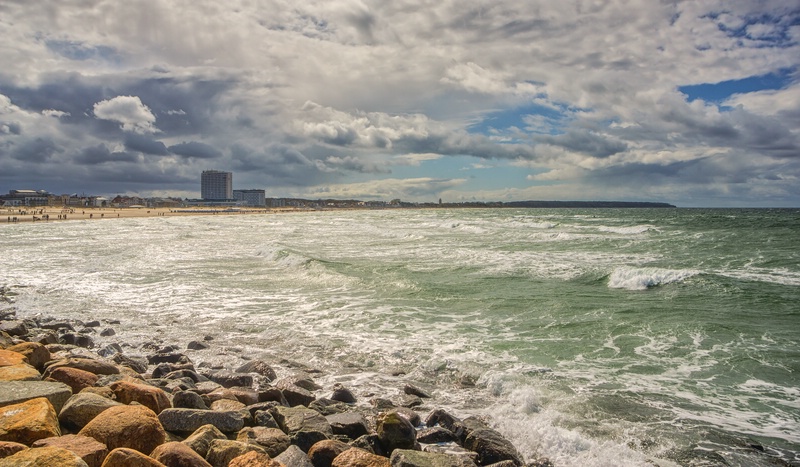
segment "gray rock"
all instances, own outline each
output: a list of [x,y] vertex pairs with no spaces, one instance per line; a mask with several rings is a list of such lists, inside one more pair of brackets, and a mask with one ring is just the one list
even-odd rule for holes
[[208,408],[199,394],[191,391],[178,391],[173,396],[172,404],[174,408],[184,408],[204,410],[208,410]]
[[199,428],[183,441],[181,441],[200,455],[205,458],[210,447],[212,441],[216,439],[227,439],[223,433],[214,426],[209,424]]
[[334,435],[343,435],[353,440],[369,433],[367,422],[364,416],[359,413],[350,412],[325,416],[330,425]]
[[141,374],[147,372],[147,361],[142,357],[135,357],[127,356],[121,353],[117,353],[112,357],[112,361],[113,361],[119,365],[129,368]]
[[328,436],[332,436],[333,432],[329,423],[325,417],[313,410],[303,407],[279,407],[272,410],[271,413],[280,426],[282,430],[291,436],[293,433],[303,431],[318,431],[323,433]]
[[197,341],[192,341],[187,344],[187,349],[192,350],[202,350],[210,348],[210,345],[207,344],[203,342]]
[[69,345],[74,345],[78,347],[91,348],[95,345],[93,340],[90,336],[80,333],[76,333],[70,332],[64,334],[59,337],[59,341],[64,344]]
[[384,447],[383,447],[377,434],[372,433],[360,437],[351,443],[350,444],[352,447],[359,448],[377,455],[388,457]]
[[516,466],[520,466],[524,465],[521,456],[513,445],[496,430],[489,428],[479,428],[469,432],[464,442],[463,447],[477,453],[479,464],[484,465],[492,464],[508,460],[513,461]]
[[44,397],[48,399],[58,413],[67,401],[72,395],[72,390],[68,385],[58,382],[36,381],[13,381],[9,382],[0,382],[0,407],[21,403],[35,398]]
[[256,411],[253,417],[255,425],[263,427],[280,429],[280,425],[275,420],[271,413],[267,411]]
[[404,392],[405,394],[417,396],[421,398],[431,398],[431,395],[429,393],[418,387],[407,383],[404,387]]
[[307,452],[315,444],[321,441],[328,440],[329,438],[326,434],[318,431],[301,431],[292,433],[291,438],[291,444],[299,447],[302,451]]
[[277,388],[266,388],[259,391],[259,402],[267,402],[272,401],[277,402],[282,405],[289,406],[288,402],[284,396],[282,391]]
[[20,320],[12,320],[8,321],[0,321],[0,332],[4,332],[11,336],[24,336],[28,334],[28,329],[24,321]]
[[265,449],[269,456],[273,458],[277,456],[284,451],[291,445],[291,438],[278,428],[256,427],[245,427],[237,434],[237,441],[254,443]]
[[274,459],[288,467],[314,467],[314,466],[309,459],[306,453],[302,451],[299,447],[292,445],[277,457]]
[[308,406],[308,408],[312,409],[326,416],[335,414],[348,412],[352,410],[352,406],[346,403],[324,398],[313,400]]
[[349,389],[338,383],[334,385],[334,389],[330,399],[336,401],[353,404],[357,402],[355,395]]
[[244,425],[244,418],[241,412],[235,411],[228,411],[224,412],[183,408],[170,408],[164,410],[158,415],[159,419],[165,430],[178,433],[193,432],[204,425],[211,424],[221,431],[227,433],[236,432],[242,429]]
[[123,405],[115,401],[94,393],[84,392],[71,396],[59,413],[58,418],[60,423],[66,427],[75,430],[80,430],[93,419],[102,412],[112,407]]
[[236,373],[256,373],[266,378],[268,382],[274,381],[277,377],[275,370],[268,364],[260,360],[251,360],[235,370]]
[[254,379],[252,375],[241,373],[236,373],[228,371],[219,371],[210,373],[204,375],[210,380],[217,383],[222,386],[227,388],[238,387],[250,387],[253,385]]
[[100,332],[100,336],[106,337],[113,336],[116,334],[115,330],[111,328],[105,328]]
[[395,410],[384,413],[379,417],[377,425],[377,434],[381,443],[388,453],[392,452],[396,449],[418,449],[418,445],[416,441],[416,431],[409,421]]
[[457,436],[447,429],[439,426],[425,428],[417,432],[417,440],[421,443],[427,444],[448,443],[456,443],[459,441]]
[[315,396],[309,391],[296,385],[281,386],[281,392],[284,398],[290,406],[294,407],[297,406],[307,406],[315,400]]
[[190,359],[185,355],[181,353],[164,352],[150,355],[147,358],[149,364],[157,365],[163,363],[191,363]]
[[316,383],[315,383],[309,374],[301,371],[293,374],[293,375],[283,379],[276,383],[276,386],[282,389],[289,386],[297,386],[309,391],[315,391],[323,388]]
[[456,455],[440,453],[432,453],[410,450],[397,449],[393,451],[390,457],[390,462],[392,467],[477,467],[473,461],[467,458]]

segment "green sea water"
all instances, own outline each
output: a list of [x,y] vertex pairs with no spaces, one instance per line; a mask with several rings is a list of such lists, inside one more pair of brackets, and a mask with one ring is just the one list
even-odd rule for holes
[[800,465],[800,210],[738,209],[406,209],[375,211],[327,211],[281,215],[130,219],[3,226],[0,230],[0,285],[12,286],[20,316],[43,314],[76,319],[120,319],[117,338],[136,346],[151,340],[180,344],[211,334],[225,352],[196,353],[195,362],[235,364],[253,356],[278,363],[284,358],[320,368],[322,384],[344,383],[366,403],[370,395],[398,392],[405,380],[425,386],[435,396],[431,405],[444,407],[459,415],[484,414],[531,459],[546,455],[558,465]]

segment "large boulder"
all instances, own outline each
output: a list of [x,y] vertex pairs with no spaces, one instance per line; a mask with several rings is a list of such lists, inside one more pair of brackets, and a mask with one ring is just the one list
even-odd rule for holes
[[70,397],[60,412],[58,417],[61,424],[68,428],[75,430],[80,430],[93,419],[102,412],[112,407],[121,406],[120,403],[97,394],[89,392],[81,392]]
[[73,393],[77,393],[87,387],[93,387],[99,378],[97,375],[88,371],[70,367],[59,367],[48,372],[48,378],[51,380],[64,383],[71,387]]
[[235,458],[253,451],[266,455],[264,449],[256,445],[232,440],[224,440],[215,439],[211,443],[205,459],[214,467],[227,467],[230,462]]
[[187,408],[192,409],[207,410],[209,409],[200,395],[192,391],[179,391],[173,394],[172,405],[175,408]]
[[41,375],[38,370],[29,364],[21,363],[16,365],[0,366],[0,382],[29,381],[37,381],[41,379]]
[[330,466],[335,467],[391,467],[390,461],[388,458],[376,455],[364,450],[357,448],[352,448],[345,451],[335,458]]
[[243,428],[244,424],[244,418],[242,413],[237,411],[231,411],[225,412],[206,410],[175,408],[162,410],[158,417],[166,431],[182,433],[193,432],[204,425],[211,424],[223,432],[237,432]]
[[167,466],[136,450],[128,448],[118,448],[111,451],[105,460],[101,467],[167,467]]
[[18,344],[6,348],[7,351],[11,351],[19,353],[23,355],[27,358],[29,364],[36,368],[39,371],[43,371],[45,364],[51,360],[51,354],[44,345],[36,342],[26,342]]
[[166,439],[166,434],[156,414],[147,407],[136,405],[127,406],[123,405],[109,408],[98,415],[87,424],[78,434],[89,436],[105,444],[110,451],[120,447],[129,448],[148,454],[159,445],[164,443]]
[[11,456],[0,460],[0,467],[48,467],[52,466],[65,467],[88,467],[87,463],[76,454],[69,450],[57,447],[40,447],[42,448],[30,449],[19,452]]
[[124,404],[129,404],[132,402],[136,402],[149,408],[157,414],[166,409],[171,407],[171,402],[166,392],[156,387],[145,384],[141,384],[124,381],[118,381],[113,383],[109,386],[114,392],[116,400]]
[[23,451],[29,449],[29,447],[23,444],[9,441],[0,441],[0,459],[10,456],[18,452]]
[[108,454],[107,447],[93,438],[77,435],[66,435],[64,436],[41,439],[33,443],[32,448],[49,447],[56,447],[66,449],[76,454],[90,467],[100,467]]
[[487,465],[504,461],[512,461],[516,466],[520,466],[524,465],[522,458],[512,443],[495,430],[490,428],[479,428],[469,432],[464,441],[463,447],[477,453],[478,455],[478,463],[481,465]]
[[290,435],[297,432],[304,431],[317,431],[325,434],[330,437],[333,433],[330,424],[324,416],[313,410],[303,407],[282,407],[278,406],[271,412],[283,431]]
[[365,417],[359,413],[349,412],[329,415],[326,418],[332,429],[333,434],[346,436],[351,439],[354,440],[368,433],[369,431]]
[[30,445],[37,440],[61,435],[60,428],[55,410],[50,402],[45,398],[36,398],[22,403],[10,405],[0,408],[0,441],[11,441],[23,444]]
[[8,405],[20,403],[25,401],[41,397],[48,399],[58,414],[66,402],[72,395],[72,391],[70,387],[62,383],[55,382],[35,381],[19,381],[17,382],[0,382],[0,407]]
[[378,418],[377,427],[377,434],[381,442],[387,453],[391,453],[394,449],[418,449],[418,444],[416,440],[416,432],[411,423],[396,410],[391,410],[384,413]]
[[270,365],[263,361],[259,360],[251,360],[241,366],[234,371],[237,373],[256,373],[266,378],[268,382],[274,381],[277,377],[275,370]]
[[314,467],[305,452],[304,452],[298,447],[293,445],[274,459],[287,467]]
[[44,375],[49,377],[49,372],[61,367],[66,367],[75,368],[99,375],[112,375],[121,373],[119,367],[115,364],[105,360],[81,357],[71,357],[54,361],[47,364]]
[[281,429],[256,426],[258,427],[246,427],[239,431],[236,440],[258,445],[264,449],[270,457],[275,457],[287,449],[291,443],[291,439]]
[[0,367],[10,366],[22,364],[27,364],[28,360],[26,356],[18,352],[0,349]]
[[284,464],[272,459],[267,455],[253,451],[247,453],[237,457],[230,461],[227,467],[286,467]]
[[452,454],[442,453],[433,453],[411,450],[396,449],[392,454],[390,458],[391,467],[477,467],[475,463],[470,459],[465,457]]
[[150,457],[170,467],[211,467],[211,465],[202,457],[188,446],[180,442],[168,442],[157,447],[150,455]]
[[227,439],[224,433],[223,433],[210,423],[199,428],[183,441],[182,442],[204,458],[206,457],[212,441],[216,439]]
[[351,448],[348,444],[338,440],[324,440],[313,445],[308,451],[308,458],[315,467],[331,467],[332,462],[338,455]]

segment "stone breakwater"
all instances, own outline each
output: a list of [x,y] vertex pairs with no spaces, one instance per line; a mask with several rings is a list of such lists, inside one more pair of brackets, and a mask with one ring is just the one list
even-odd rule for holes
[[290,467],[399,466],[405,467],[552,466],[547,459],[525,461],[514,446],[486,420],[475,417],[461,419],[431,405],[431,396],[422,388],[407,382],[395,395],[361,400],[340,383],[325,389],[315,382],[316,369],[287,367],[284,361],[275,364],[254,359],[235,369],[195,367],[191,352],[213,349],[213,338],[190,342],[186,349],[149,343],[134,347],[123,342],[97,346],[93,335],[116,336],[113,322],[73,322],[51,318],[17,319],[13,308],[0,310],[0,467],[28,465],[111,467],[139,466]]

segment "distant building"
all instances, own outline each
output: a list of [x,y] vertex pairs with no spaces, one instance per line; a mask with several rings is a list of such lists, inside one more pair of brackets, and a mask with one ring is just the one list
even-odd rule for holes
[[49,197],[51,196],[46,190],[10,190],[8,195],[0,196],[0,204],[8,207],[15,206],[47,206],[49,203]]
[[266,205],[265,190],[261,189],[247,189],[243,190],[233,190],[233,198],[247,206],[259,207],[263,207]]
[[232,173],[215,170],[207,170],[202,172],[201,177],[201,198],[204,200],[233,200],[232,177]]

